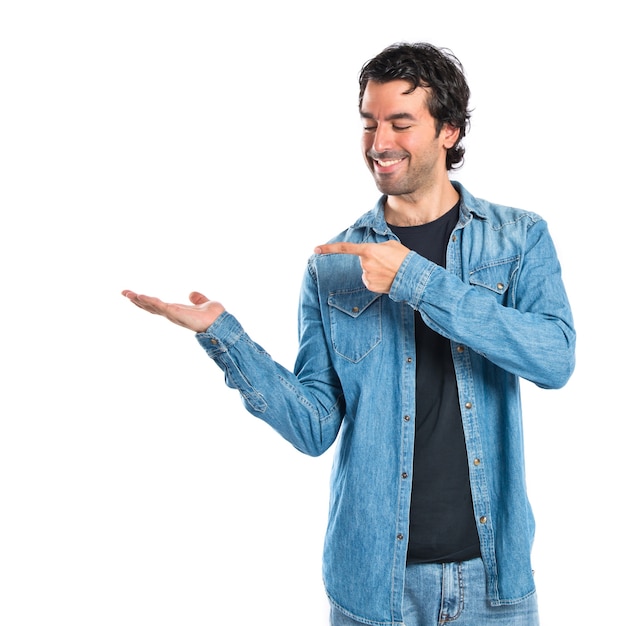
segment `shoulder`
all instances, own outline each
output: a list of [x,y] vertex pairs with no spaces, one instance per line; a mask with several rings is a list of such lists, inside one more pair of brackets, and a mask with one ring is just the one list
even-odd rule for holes
[[465,215],[466,220],[474,218],[478,223],[482,223],[495,230],[499,230],[504,229],[508,226],[521,226],[527,228],[544,221],[542,217],[536,212],[529,210],[494,202],[473,196],[459,183],[455,182],[454,184],[461,197],[461,203],[462,211]]

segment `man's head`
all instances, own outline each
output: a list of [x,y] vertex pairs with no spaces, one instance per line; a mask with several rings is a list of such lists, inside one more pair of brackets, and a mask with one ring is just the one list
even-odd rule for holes
[[462,166],[465,150],[461,143],[469,126],[470,113],[468,107],[470,93],[460,61],[447,49],[439,48],[427,43],[397,43],[386,48],[362,67],[359,79],[360,88],[359,99],[359,107],[362,111],[363,99],[369,81],[382,84],[399,80],[408,81],[410,93],[421,87],[427,91],[426,104],[431,115],[435,121],[437,134],[446,125],[458,129],[458,137],[454,145],[447,149],[446,168],[450,170]]

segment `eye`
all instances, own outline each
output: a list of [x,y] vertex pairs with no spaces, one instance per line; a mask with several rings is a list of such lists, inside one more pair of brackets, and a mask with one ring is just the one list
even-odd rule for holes
[[367,133],[371,133],[376,131],[377,127],[378,126],[372,125],[364,125],[363,128],[363,132]]
[[393,129],[396,131],[405,131],[410,129],[411,127],[410,125],[404,126],[397,125],[393,125]]

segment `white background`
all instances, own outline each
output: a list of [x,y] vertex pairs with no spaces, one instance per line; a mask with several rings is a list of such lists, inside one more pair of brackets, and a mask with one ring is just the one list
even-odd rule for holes
[[544,626],[593,624],[612,618],[606,600],[623,595],[623,393],[622,232],[624,204],[622,186],[624,40],[617,5],[611,2],[346,2],[323,0],[308,4],[283,1],[225,3],[126,0],[41,2],[21,0],[0,7],[0,219],[2,387],[0,397],[0,624],[4,626],[162,626],[232,624],[323,626],[328,612],[320,572],[331,453],[316,459],[305,457],[248,414],[189,332],[138,310],[119,294],[124,287],[179,302],[194,288],[222,301],[277,360],[290,367],[296,351],[296,306],[301,277],[310,252],[372,206],[378,195],[360,156],[357,76],[362,63],[396,40],[426,40],[452,49],[465,65],[474,109],[465,166],[457,176],[474,195],[536,211],[546,218],[558,248],[579,334],[577,371],[563,391],[543,391],[524,385],[529,490],[538,522],[534,559]]

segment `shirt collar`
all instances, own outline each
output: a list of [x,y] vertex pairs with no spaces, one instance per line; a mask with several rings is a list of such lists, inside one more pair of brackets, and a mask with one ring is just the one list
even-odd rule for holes
[[[387,199],[387,195],[382,195],[372,209],[357,219],[351,228],[370,228],[380,235],[389,235],[391,232],[385,220],[384,213],[384,207]],[[454,180],[452,184],[460,195],[460,210],[459,225],[464,226],[474,217],[481,219],[486,219],[486,214],[481,206],[481,202],[466,190],[458,181]]]

